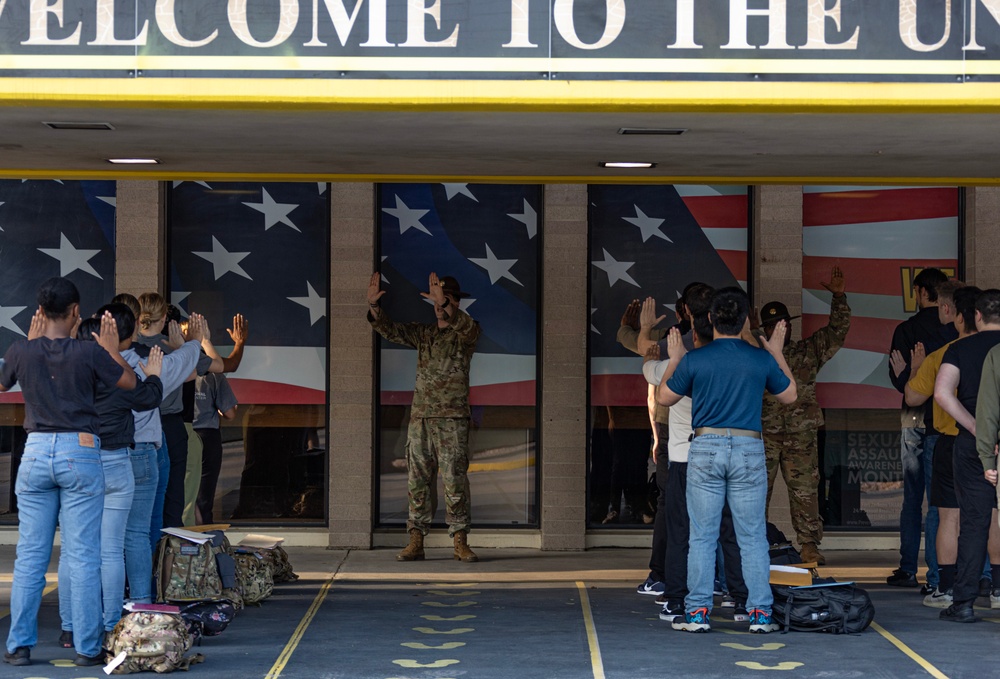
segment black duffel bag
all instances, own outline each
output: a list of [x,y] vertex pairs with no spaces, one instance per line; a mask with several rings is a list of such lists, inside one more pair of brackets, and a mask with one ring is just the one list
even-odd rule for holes
[[827,583],[801,587],[778,585],[771,586],[774,597],[772,616],[773,621],[782,627],[783,632],[792,631],[826,632],[833,634],[855,634],[864,631],[871,623],[874,617],[874,606],[867,592],[851,583]]

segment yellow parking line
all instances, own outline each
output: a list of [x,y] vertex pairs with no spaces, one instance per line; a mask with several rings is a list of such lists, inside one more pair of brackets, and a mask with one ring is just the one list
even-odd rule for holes
[[605,679],[605,675],[602,657],[589,599],[585,583],[578,581],[576,585],[580,594],[581,605],[587,634],[594,679]]
[[949,679],[948,676],[941,672],[934,666],[881,626],[873,621],[871,627],[919,665],[930,674],[937,679]]
[[334,581],[335,576],[331,576],[322,586],[310,607],[307,611],[269,672],[265,675],[265,679],[277,679],[280,675],[291,656],[327,595]]

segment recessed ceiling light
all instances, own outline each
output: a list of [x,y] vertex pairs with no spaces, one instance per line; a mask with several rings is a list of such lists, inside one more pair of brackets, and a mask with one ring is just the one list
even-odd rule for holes
[[602,162],[598,164],[603,168],[622,169],[648,169],[656,167],[656,163],[648,162]]
[[42,123],[51,129],[60,130],[115,130],[114,126],[106,122],[46,122]]
[[671,136],[680,136],[688,130],[684,128],[633,128],[623,127],[618,130],[618,134],[623,135],[648,135]]
[[106,161],[113,164],[133,164],[137,165],[142,164],[158,164],[161,162],[157,159],[149,158],[111,158]]

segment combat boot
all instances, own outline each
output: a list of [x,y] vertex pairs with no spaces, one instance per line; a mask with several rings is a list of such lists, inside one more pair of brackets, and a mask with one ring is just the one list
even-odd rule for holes
[[408,545],[400,552],[396,556],[397,561],[407,561],[424,560],[425,556],[423,542],[424,544],[424,537],[420,529],[414,528],[409,531],[410,538]]
[[800,557],[804,563],[815,563],[819,565],[825,565],[826,561],[825,557],[814,542],[808,542],[801,545]]
[[478,557],[469,547],[467,541],[467,531],[457,531],[454,535],[454,559],[466,562],[478,562]]

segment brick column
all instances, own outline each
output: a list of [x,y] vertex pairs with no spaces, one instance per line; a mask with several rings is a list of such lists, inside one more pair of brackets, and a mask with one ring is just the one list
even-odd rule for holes
[[377,386],[374,382],[372,331],[366,319],[366,292],[375,257],[374,185],[366,183],[332,184],[330,287],[329,294],[330,328],[329,402],[330,406],[327,444],[329,455],[329,547],[334,548],[370,549],[372,545],[373,503],[373,416]]
[[165,270],[165,185],[154,181],[123,180],[116,183],[116,293],[127,292],[137,296],[144,292],[153,291],[164,293],[166,277]]
[[587,354],[586,344],[589,321],[587,292],[588,288],[587,187],[583,185],[548,185],[545,190],[543,238],[543,268],[541,400],[541,547],[545,550],[583,550],[586,545]]
[[971,187],[966,190],[965,230],[966,281],[983,289],[1000,287],[1000,241],[997,237],[1000,231],[1000,187]]

